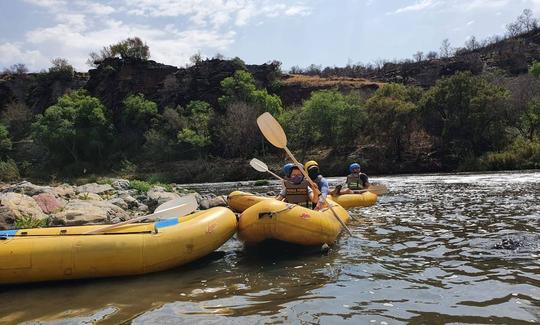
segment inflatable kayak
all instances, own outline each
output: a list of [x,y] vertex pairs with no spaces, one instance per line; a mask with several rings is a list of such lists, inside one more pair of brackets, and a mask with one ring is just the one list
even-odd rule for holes
[[123,225],[109,230],[105,233],[91,234],[86,233],[103,227],[103,225],[45,228],[10,230],[0,231],[0,284],[101,277],[141,274],[160,271],[176,267],[207,255],[221,246],[236,232],[237,221],[233,212],[226,208],[218,207],[179,218],[163,220],[158,222]]
[[[329,208],[316,211],[293,204],[289,204],[285,202],[270,198],[261,200],[243,211],[239,219],[238,228],[238,238],[249,245],[256,244],[264,241],[268,239],[273,239],[295,244],[309,246],[313,245],[330,244],[334,242],[341,231],[341,225]],[[349,220],[349,215],[345,209],[331,201],[327,202],[333,205],[333,208],[339,218],[346,224]]]
[[329,195],[328,198],[332,200],[343,207],[343,208],[348,209],[359,207],[368,207],[374,205],[377,201],[378,197],[377,194],[370,192],[364,192],[360,194],[351,194],[333,195]]
[[262,201],[268,200],[272,200],[275,198],[269,197],[258,196],[251,193],[239,191],[233,191],[228,195],[227,199],[229,208],[236,212],[242,212],[248,208]]
[[[357,207],[366,207],[374,205],[377,201],[378,195],[371,192],[365,192],[360,194],[346,194],[335,196],[328,196],[328,198],[346,209],[349,209]],[[257,203],[266,200],[271,200],[271,197],[264,197],[241,191],[234,191],[228,195],[228,202],[229,206],[233,211],[242,212]]]

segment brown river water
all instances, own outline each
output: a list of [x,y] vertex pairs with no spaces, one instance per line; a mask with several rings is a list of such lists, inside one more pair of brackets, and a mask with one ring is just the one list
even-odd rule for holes
[[[451,174],[375,177],[371,180],[387,185],[391,192],[381,198],[374,207],[351,210],[355,220],[348,225],[357,237],[342,235],[327,253],[318,248],[304,249],[273,243],[261,247],[247,249],[234,237],[215,253],[187,266],[161,273],[131,277],[0,287],[0,323],[87,324],[91,323],[114,324],[130,323],[139,324],[263,324],[272,323],[315,324],[443,324],[447,323],[492,324],[540,323],[540,172],[522,172],[478,174]],[[277,183],[255,188],[251,182],[185,185],[196,190],[225,194],[235,189],[264,193],[277,190]],[[330,179],[335,185],[340,179]]]

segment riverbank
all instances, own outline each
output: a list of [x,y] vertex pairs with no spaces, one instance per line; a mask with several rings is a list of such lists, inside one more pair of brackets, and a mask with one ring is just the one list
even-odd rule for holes
[[215,195],[211,193],[201,194],[179,187],[175,184],[150,184],[144,181],[120,179],[107,179],[108,182],[98,183],[89,183],[77,186],[64,183],[50,186],[37,185],[27,181],[10,184],[0,184],[0,229],[27,228],[54,226],[71,226],[91,224],[109,224],[128,220],[135,217],[149,214],[159,205],[166,202],[190,194],[196,197],[199,210],[204,210],[213,207],[227,205],[226,197]]

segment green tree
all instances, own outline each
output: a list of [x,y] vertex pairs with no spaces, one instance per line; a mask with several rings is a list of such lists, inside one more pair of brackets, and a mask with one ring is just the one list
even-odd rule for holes
[[409,87],[399,84],[387,84],[379,88],[371,98],[367,101],[368,125],[368,130],[369,138],[376,142],[385,145],[392,160],[401,161],[403,153],[410,143],[410,138],[413,131],[417,116],[417,105],[420,89],[413,87]]
[[8,152],[12,149],[12,144],[8,130],[3,124],[0,124],[0,158],[2,158],[6,156]]
[[540,97],[536,97],[530,101],[528,105],[528,109],[522,117],[522,125],[528,139],[532,141],[536,137],[540,137]]
[[150,57],[150,51],[148,45],[142,41],[138,36],[133,38],[128,38],[115,44],[110,45],[103,48],[100,53],[92,52],[90,53],[90,57],[87,61],[87,65],[94,66],[99,65],[100,62],[108,58],[119,57],[123,59],[135,59],[148,60]]
[[226,108],[232,104],[237,102],[241,102],[255,106],[260,110],[269,112],[273,114],[279,114],[282,110],[282,105],[281,100],[278,96],[269,94],[266,89],[257,90],[254,78],[248,71],[241,70],[237,70],[233,75],[222,80],[221,83],[222,90],[224,94],[218,100],[221,107]]
[[50,61],[52,65],[49,69],[49,73],[57,74],[66,76],[67,77],[73,77],[74,73],[74,69],[73,67],[66,59],[62,58],[56,58]]
[[138,153],[140,147],[145,143],[145,133],[152,128],[154,124],[157,124],[158,112],[157,104],[147,99],[141,94],[130,95],[125,98],[122,103],[122,113],[120,119],[118,142],[119,151],[120,150],[129,156]]
[[179,131],[177,135],[178,141],[180,142],[189,144],[198,151],[200,156],[204,153],[211,143],[210,124],[213,117],[213,109],[209,104],[203,101],[191,101],[186,108],[188,114],[186,117],[186,126]]
[[92,97],[84,90],[78,90],[69,93],[59,98],[56,104],[46,109],[43,115],[38,115],[37,120],[32,126],[34,140],[45,145],[51,154],[53,159],[78,162],[80,161],[97,162],[104,158],[110,142],[112,127],[105,108],[97,98]]
[[340,115],[343,114],[348,105],[343,94],[334,89],[335,90],[324,90],[313,92],[308,100],[303,104],[304,121],[311,130],[309,136],[315,143],[324,144],[331,144],[335,142],[335,138],[338,133]]
[[529,71],[530,74],[538,78],[539,76],[540,78],[540,61],[535,61],[530,68]]
[[430,89],[426,93],[421,103],[425,126],[427,131],[440,139],[440,153],[446,165],[450,165],[462,162],[466,159],[475,158],[485,152],[502,148],[507,144],[506,131],[508,124],[508,101],[509,93],[504,89],[494,85],[479,77],[474,76],[468,72],[462,72],[448,78],[440,80]]
[[121,118],[124,125],[131,128],[141,128],[145,130],[149,128],[152,118],[156,117],[158,112],[158,108],[156,103],[146,99],[141,93],[136,95],[130,95],[125,98],[122,103],[123,105],[122,117]]

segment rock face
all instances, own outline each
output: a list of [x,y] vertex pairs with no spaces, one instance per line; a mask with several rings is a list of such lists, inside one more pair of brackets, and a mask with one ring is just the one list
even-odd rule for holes
[[61,212],[55,214],[51,224],[58,225],[64,225],[69,226],[89,224],[93,224],[114,223],[129,219],[129,215],[121,208],[109,202],[105,201],[79,200],[75,199],[68,202],[67,204]]
[[34,219],[42,220],[47,218],[38,204],[32,197],[22,194],[11,192],[0,194],[0,202],[1,206],[5,207],[4,212],[17,219],[25,217],[30,217]]

